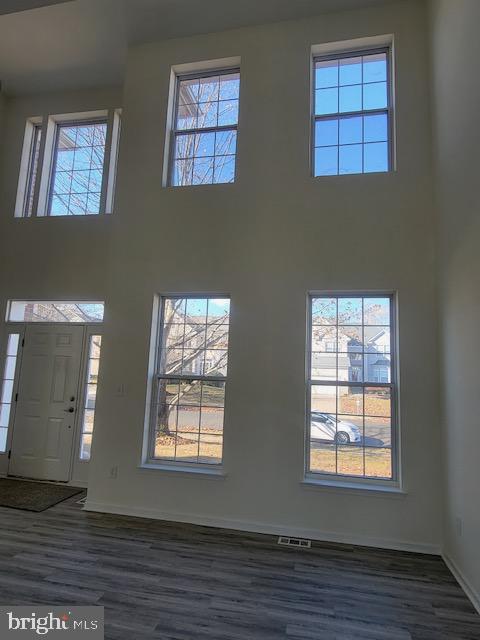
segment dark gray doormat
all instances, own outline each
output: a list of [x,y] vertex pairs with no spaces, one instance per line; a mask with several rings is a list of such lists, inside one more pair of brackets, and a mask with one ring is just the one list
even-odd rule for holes
[[75,495],[85,491],[85,489],[75,487],[30,481],[6,479],[0,479],[0,506],[37,512],[41,512]]

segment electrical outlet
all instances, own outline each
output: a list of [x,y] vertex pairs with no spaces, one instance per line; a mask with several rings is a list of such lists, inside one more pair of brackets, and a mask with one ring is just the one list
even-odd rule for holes
[[118,466],[112,466],[110,470],[110,476],[108,476],[112,479],[116,479],[118,474]]

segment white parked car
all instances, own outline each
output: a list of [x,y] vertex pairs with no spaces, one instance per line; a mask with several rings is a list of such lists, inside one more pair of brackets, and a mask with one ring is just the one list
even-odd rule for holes
[[342,420],[337,420],[334,414],[319,412],[311,412],[311,438],[325,441],[329,441],[341,444],[357,443],[361,442],[362,436],[360,428],[356,425],[350,422]]

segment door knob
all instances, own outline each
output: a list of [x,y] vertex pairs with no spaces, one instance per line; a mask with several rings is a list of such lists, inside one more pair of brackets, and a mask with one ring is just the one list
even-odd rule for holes
[[72,407],[69,408],[64,410],[64,412],[72,413],[74,412],[74,408]]

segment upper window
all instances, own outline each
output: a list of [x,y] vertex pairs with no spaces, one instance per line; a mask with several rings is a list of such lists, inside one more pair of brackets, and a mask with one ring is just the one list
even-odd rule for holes
[[172,150],[170,184],[176,186],[234,182],[235,174],[237,131],[239,106],[240,74],[238,68],[195,75],[178,76],[176,82],[176,96],[174,112],[174,125],[172,139]]
[[100,210],[105,152],[107,125],[106,119],[89,123],[82,122],[62,123],[57,125],[47,215],[75,215],[98,214]]
[[[55,116],[50,116],[45,123],[37,118],[27,122],[22,158],[15,213],[16,217],[92,215],[111,212],[113,204],[113,187],[115,178],[120,120],[119,112],[100,111],[82,114]],[[42,137],[46,142],[41,145]]]
[[395,374],[394,296],[360,295],[316,295],[310,297],[310,315],[308,399],[307,471],[312,473],[382,480],[397,480],[395,401],[396,391]]
[[389,61],[389,49],[346,54],[339,56],[314,58],[314,69],[313,164],[314,176],[384,172],[389,171],[391,164],[390,138],[391,112]]
[[224,403],[227,375],[230,302],[228,298],[198,297],[162,297],[160,317],[160,336],[157,350],[149,458],[186,463],[220,464],[222,460]]

